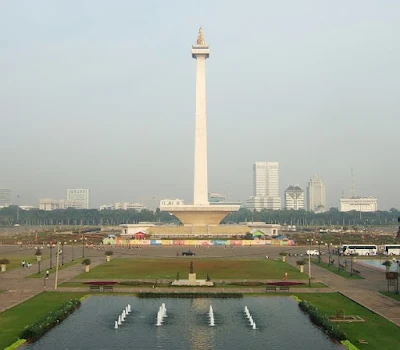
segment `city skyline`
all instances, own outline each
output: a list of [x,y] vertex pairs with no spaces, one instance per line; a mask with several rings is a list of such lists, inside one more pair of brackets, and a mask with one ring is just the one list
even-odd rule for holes
[[[280,188],[293,183],[305,188],[311,174],[317,173],[325,180],[327,208],[337,207],[343,190],[349,197],[351,185],[350,168],[356,169],[357,195],[377,197],[382,210],[399,207],[395,189],[399,167],[395,150],[400,146],[396,131],[400,125],[398,117],[399,86],[398,80],[400,51],[394,33],[399,31],[400,4],[357,0],[340,6],[328,1],[309,1],[280,4],[270,1],[253,1],[252,6],[239,7],[227,1],[186,4],[174,1],[156,6],[122,1],[115,6],[101,1],[82,4],[78,15],[74,1],[59,5],[43,0],[33,5],[4,2],[0,5],[0,47],[2,51],[0,70],[3,80],[0,91],[3,136],[0,141],[0,164],[0,187],[12,190],[12,203],[29,204],[37,204],[40,197],[62,198],[66,188],[90,188],[93,207],[120,201],[137,201],[150,208],[154,198],[180,198],[191,203],[193,184],[193,147],[189,146],[193,137],[193,64],[186,59],[193,33],[202,25],[213,45],[213,59],[207,67],[210,73],[208,96],[209,133],[208,186],[210,191],[224,194],[229,200],[246,200],[252,193],[251,165],[258,160],[277,160],[280,167]],[[172,153],[177,162],[170,162]],[[231,16],[226,16],[227,5]]]

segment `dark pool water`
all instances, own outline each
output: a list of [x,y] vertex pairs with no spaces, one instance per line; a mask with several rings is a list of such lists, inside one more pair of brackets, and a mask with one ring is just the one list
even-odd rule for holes
[[[308,349],[338,349],[342,347],[335,344],[319,329],[315,327],[299,309],[296,302],[289,297],[247,297],[240,299],[141,299],[129,296],[91,296],[83,302],[82,306],[61,324],[53,329],[37,342],[27,345],[26,349],[46,350],[63,349],[169,349],[231,349],[273,349],[277,350]],[[129,302],[133,311],[119,329],[114,329],[115,320]],[[157,311],[162,302],[166,305],[168,316],[162,326],[156,327]],[[256,331],[251,328],[244,312],[244,306],[247,306],[257,326]],[[210,327],[208,313],[210,305],[214,307],[215,327]]]

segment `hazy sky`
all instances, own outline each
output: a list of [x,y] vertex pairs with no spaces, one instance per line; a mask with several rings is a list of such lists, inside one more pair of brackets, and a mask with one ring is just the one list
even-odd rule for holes
[[38,204],[39,197],[64,198],[66,188],[91,188],[93,206],[120,201],[139,201],[151,206],[155,195],[157,202],[163,198],[178,197],[192,202],[195,96],[195,61],[191,57],[191,45],[195,42],[199,26],[203,26],[206,42],[210,44],[211,54],[206,66],[209,163],[209,190],[225,194],[231,199],[245,199],[252,194],[252,166],[255,161],[278,161],[280,165],[280,193],[284,191],[288,184],[299,184],[303,189],[314,172],[321,175],[327,187],[328,206],[337,206],[342,190],[349,196],[351,182],[350,169],[354,168],[357,195],[377,196],[380,209],[399,208],[400,141],[400,2],[396,0],[288,0],[284,1],[186,0],[107,1],[99,0],[48,0],[26,1],[1,0],[0,6],[0,185],[20,195],[20,204]]

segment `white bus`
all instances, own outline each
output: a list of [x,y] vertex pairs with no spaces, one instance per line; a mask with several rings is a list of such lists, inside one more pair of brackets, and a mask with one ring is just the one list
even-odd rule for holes
[[384,245],[383,248],[383,253],[388,256],[392,255],[396,255],[396,256],[400,255],[400,244],[394,244],[390,245]]
[[377,250],[377,245],[359,244],[350,244],[348,245],[342,245],[340,248],[340,254],[343,255],[357,254],[361,256],[376,256],[377,254],[378,248]]

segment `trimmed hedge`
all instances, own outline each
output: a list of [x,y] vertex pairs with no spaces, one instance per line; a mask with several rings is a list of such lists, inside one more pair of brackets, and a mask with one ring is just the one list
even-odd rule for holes
[[81,304],[80,299],[71,299],[62,305],[57,309],[51,312],[43,318],[30,325],[25,327],[23,331],[19,334],[19,338],[28,340],[32,342],[38,339],[51,329],[68,317],[71,313],[77,309]]
[[348,350],[359,350],[359,348],[358,348],[349,341],[347,340],[343,340],[345,341],[341,341],[341,344],[345,346]]
[[137,297],[142,298],[241,298],[244,296],[240,293],[209,293],[205,292],[197,293],[190,292],[178,293],[168,293],[146,292],[142,292],[137,294]]
[[3,350],[13,350],[17,349],[22,345],[25,343],[26,343],[26,339],[18,339],[18,340]]
[[329,337],[338,341],[348,340],[347,335],[340,329],[329,320],[326,315],[320,312],[318,308],[311,304],[303,300],[299,302],[299,306],[301,310],[309,315],[311,321],[316,325],[320,327],[327,333]]

